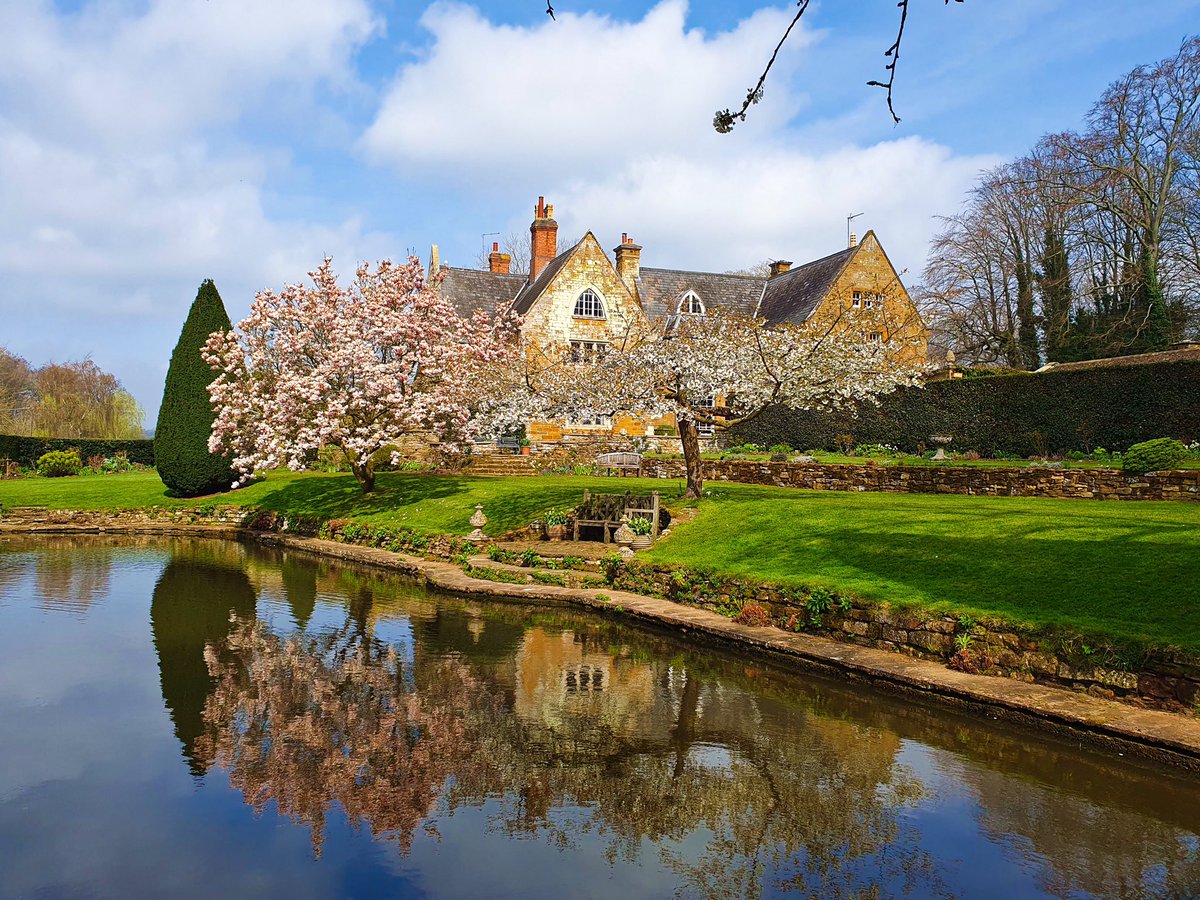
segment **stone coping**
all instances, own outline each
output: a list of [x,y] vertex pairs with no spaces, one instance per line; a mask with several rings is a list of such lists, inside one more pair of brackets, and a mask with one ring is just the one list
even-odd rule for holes
[[222,523],[185,523],[140,521],[96,525],[0,523],[0,534],[75,533],[118,533],[182,534],[211,537],[235,537],[395,571],[417,578],[438,589],[495,600],[541,603],[553,605],[571,604],[665,628],[676,633],[695,634],[802,667],[821,670],[908,694],[934,698],[1030,727],[1072,737],[1117,753],[1130,753],[1200,774],[1200,719],[1174,713],[1141,708],[1056,687],[957,671],[937,662],[807,634],[786,632],[776,628],[741,625],[713,611],[610,588],[574,588],[540,584],[513,584],[470,577],[456,564],[334,541],[249,530]]

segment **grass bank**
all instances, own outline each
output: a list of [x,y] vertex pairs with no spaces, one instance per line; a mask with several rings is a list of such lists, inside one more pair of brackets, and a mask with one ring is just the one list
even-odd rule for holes
[[[821,492],[721,483],[699,504],[694,520],[674,526],[671,536],[638,558],[792,585],[824,586],[870,599],[978,616],[991,615],[1036,625],[1057,625],[1122,638],[1200,650],[1200,504],[867,493]],[[667,505],[679,504],[683,486],[678,481],[582,477],[498,478],[381,474],[378,493],[364,498],[351,476],[279,473],[215,501],[325,519],[348,518],[395,527],[465,535],[473,505],[483,503],[494,535],[526,524],[552,506],[575,506],[584,490],[660,490]],[[0,482],[0,504],[99,509],[212,503],[168,499],[155,474]]]

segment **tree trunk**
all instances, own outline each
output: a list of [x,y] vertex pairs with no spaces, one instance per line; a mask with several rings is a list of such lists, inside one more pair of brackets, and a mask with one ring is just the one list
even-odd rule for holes
[[368,457],[367,461],[363,463],[352,460],[350,462],[351,469],[359,483],[364,494],[370,493],[375,490],[375,474],[372,460]]
[[698,427],[695,422],[689,419],[676,419],[684,456],[687,485],[685,498],[698,499],[702,496],[703,482],[702,462],[700,452]]

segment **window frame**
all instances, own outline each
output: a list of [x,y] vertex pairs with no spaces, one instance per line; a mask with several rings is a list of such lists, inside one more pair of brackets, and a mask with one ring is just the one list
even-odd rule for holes
[[[607,320],[607,315],[603,299],[599,292],[591,287],[586,287],[576,298],[573,309],[573,318],[592,320]],[[581,311],[585,301],[589,294],[599,312],[595,314]]]
[[[676,312],[680,315],[707,315],[707,310],[703,300],[697,292],[689,287],[680,297]],[[691,308],[698,305],[698,310]],[[684,309],[685,302],[689,308]]]

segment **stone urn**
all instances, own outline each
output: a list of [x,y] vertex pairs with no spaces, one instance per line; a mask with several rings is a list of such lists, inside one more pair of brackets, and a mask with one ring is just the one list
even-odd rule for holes
[[945,447],[951,443],[953,439],[952,435],[944,434],[930,435],[930,439],[938,448],[935,454],[932,458],[935,461],[945,461],[947,458],[945,454]]
[[548,540],[553,541],[563,541],[567,539],[568,527],[566,524],[546,525],[546,531]]
[[488,539],[482,530],[489,520],[484,513],[481,504],[477,504],[474,511],[469,521],[474,530],[467,536],[467,540],[476,543],[482,543]]
[[632,550],[637,551],[647,549],[652,546],[653,542],[651,535],[635,535],[630,545]]

